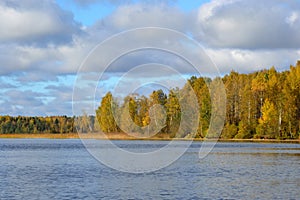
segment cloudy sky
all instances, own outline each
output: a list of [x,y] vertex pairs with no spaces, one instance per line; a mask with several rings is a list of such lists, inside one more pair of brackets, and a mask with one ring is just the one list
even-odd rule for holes
[[[215,63],[220,74],[224,75],[232,70],[242,73],[246,73],[273,66],[280,71],[288,69],[291,64],[295,64],[300,57],[300,2],[296,0],[193,0],[156,0],[152,1],[124,0],[0,0],[0,115],[29,115],[33,116],[60,115],[73,115],[72,108],[73,88],[77,88],[83,97],[75,100],[83,105],[93,98],[96,102],[108,91],[119,85],[115,91],[125,91],[121,87],[135,85],[132,91],[152,90],[158,82],[152,81],[163,79],[158,75],[160,70],[165,77],[169,75],[168,80],[176,86],[178,79],[178,74],[187,77],[195,73],[186,61],[178,54],[152,49],[140,49],[136,52],[131,51],[121,56],[115,55],[117,50],[151,45],[151,40],[155,47],[164,44],[167,49],[171,48],[178,52],[190,52],[185,57],[199,55],[204,52]],[[126,36],[126,31],[144,27],[160,27],[162,31],[158,32],[148,30],[133,32]],[[199,43],[203,52],[196,51],[187,41],[183,42],[184,37]],[[213,75],[214,71],[201,69],[205,75]],[[89,81],[98,81],[96,89]],[[174,35],[168,33],[163,30],[174,30]],[[136,86],[137,83],[144,86],[143,90]],[[85,65],[93,66],[87,69],[83,69]],[[110,66],[105,65],[112,58]],[[117,37],[118,42],[109,38]],[[119,77],[128,77],[121,81]],[[95,95],[90,96],[91,89]],[[151,66],[146,63],[157,63]],[[83,82],[75,82],[80,78]],[[103,48],[97,52],[97,47]],[[168,83],[162,83],[168,88]],[[93,55],[92,50],[98,54]]]

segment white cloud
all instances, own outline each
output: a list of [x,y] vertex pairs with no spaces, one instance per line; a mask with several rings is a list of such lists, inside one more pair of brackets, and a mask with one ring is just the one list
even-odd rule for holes
[[286,21],[290,26],[294,26],[295,22],[296,24],[299,19],[299,12],[297,12],[293,11],[286,19]]
[[0,42],[25,43],[29,43],[37,45],[52,43],[61,43],[70,42],[72,39],[72,35],[80,32],[80,26],[73,19],[72,13],[64,11],[57,6],[54,2],[49,0],[37,1],[28,0],[20,1],[12,0],[10,1],[4,1],[0,2]]
[[[109,16],[101,20],[93,26],[88,27],[84,30],[85,34],[78,34],[74,30],[67,36],[73,39],[71,42],[62,44],[50,44],[42,46],[15,44],[15,40],[11,43],[5,43],[0,46],[0,58],[3,64],[1,74],[13,73],[19,71],[30,73],[43,73],[55,76],[61,74],[74,74],[91,49],[108,37],[121,31],[133,28],[147,26],[154,26],[170,28],[184,32],[196,37],[200,42],[205,44],[208,49],[212,49],[221,54],[212,54],[220,60],[223,58],[225,63],[228,58],[224,57],[222,48],[227,49],[232,49],[231,51],[249,50],[244,52],[250,54],[255,51],[258,59],[264,61],[260,63],[260,67],[269,67],[264,65],[266,63],[271,63],[273,60],[265,61],[266,57],[261,51],[256,51],[254,49],[262,49],[266,51],[270,51],[275,56],[278,51],[274,51],[274,49],[288,48],[300,46],[300,41],[299,37],[300,28],[298,16],[297,6],[286,3],[283,5],[276,0],[273,4],[268,1],[263,2],[232,0],[228,1],[216,0],[201,6],[197,14],[181,12],[178,8],[164,4],[128,4],[120,6]],[[44,1],[39,5],[33,6],[33,1],[28,0],[18,6],[3,4],[0,5],[19,13],[28,13],[33,16],[36,12],[45,14],[52,13],[48,16],[59,16],[63,11],[48,1]],[[151,61],[151,52],[147,58],[144,53],[139,56],[131,56],[132,59],[124,59],[124,64],[121,63],[112,70],[115,72],[121,72],[125,70],[124,65],[128,67],[128,63],[133,63],[139,60]],[[36,32],[40,30],[32,28],[32,32],[26,32],[26,27],[20,26],[20,31],[16,31],[24,38],[36,38]],[[46,38],[56,30],[55,26],[61,26],[54,21],[46,26],[44,32],[40,32]],[[160,43],[162,35],[153,36],[152,33],[148,33],[150,37],[145,34],[137,37],[145,41],[149,37],[152,41],[155,36]],[[238,66],[244,66],[243,59],[239,56],[230,56],[232,61]],[[128,38],[123,41],[122,45],[126,47],[139,40],[135,38]],[[163,54],[155,58],[164,64],[163,59],[167,61],[173,59]],[[290,64],[295,63],[295,56],[288,56],[294,60],[289,60]],[[110,51],[108,48],[104,56],[110,56]],[[104,67],[96,60],[97,67]],[[291,49],[289,52],[294,55],[296,50]],[[34,22],[35,19],[24,20]],[[42,11],[36,9],[43,7]],[[46,12],[42,12],[48,9],[51,11]],[[276,57],[282,58],[282,56],[278,55]],[[16,0],[14,4],[19,4]],[[76,30],[80,28],[78,24]],[[260,54],[263,59],[259,59]],[[184,73],[184,68],[180,71]],[[220,67],[226,66],[221,64]]]
[[[227,73],[233,69],[240,72],[251,72],[273,66],[280,70],[287,69],[290,64],[295,64],[300,57],[300,3],[295,1],[267,0],[263,1],[255,0],[214,0],[202,6],[194,12],[184,12],[172,4],[164,3],[160,1],[142,3],[104,0],[92,0],[88,1],[72,0],[84,6],[99,2],[118,5],[115,11],[91,26],[82,28],[80,24],[74,21],[72,13],[63,10],[51,0],[38,1],[34,0],[1,0],[0,5],[0,75],[14,81],[1,83],[0,93],[2,97],[0,101],[1,107],[0,114],[47,114],[65,114],[72,115],[71,104],[70,104],[73,85],[72,81],[62,83],[58,76],[64,77],[68,74],[75,75],[78,68],[90,51],[98,44],[113,35],[128,29],[149,26],[168,28],[183,32],[196,39],[206,47],[206,52],[217,65],[222,74]],[[97,92],[107,91],[110,87],[109,83],[117,81],[120,76],[137,65],[157,62],[156,63],[169,65],[183,74],[192,74],[193,72],[180,57],[169,53],[148,50],[143,52],[132,52],[117,60],[104,75],[103,82],[98,84]],[[107,45],[105,51],[93,58],[90,63],[90,70],[103,70],[105,66],[100,65],[107,58],[112,58],[116,50],[130,48],[140,41],[139,45],[157,43],[164,47],[187,53],[189,57],[199,58],[200,53],[181,43],[179,39],[175,37],[164,40],[165,35],[149,32],[125,38],[116,43]],[[36,84],[41,84],[45,86],[44,91],[36,91],[27,89]],[[85,95],[91,88],[90,84],[82,90],[80,94]],[[46,87],[56,81],[56,87]],[[148,76],[156,74],[148,70]],[[96,94],[98,99],[104,95]],[[200,71],[209,72],[208,68]],[[87,97],[89,101],[91,97]]]
[[116,27],[120,30],[126,30],[131,28],[155,26],[174,29],[180,31],[186,31],[189,25],[187,15],[180,10],[173,7],[168,6],[165,4],[161,4],[149,6],[148,4],[135,4],[133,5],[128,5],[120,6],[111,16],[106,19],[112,26]]
[[55,74],[61,71],[56,68],[57,62],[61,61],[60,60],[60,52],[54,47],[46,47],[22,46],[14,44],[7,45],[3,44],[4,45],[0,45],[0,50],[1,70],[0,74],[5,75],[18,72],[31,72],[33,71],[38,72],[42,71],[46,73],[52,72]]
[[[75,3],[81,6],[86,6],[91,5],[97,3],[106,3],[116,5],[121,5],[133,3],[136,1],[132,0],[73,0]],[[178,0],[145,0],[141,1],[144,3],[151,4],[163,3],[165,4],[170,3],[174,3]]]
[[221,72],[222,73],[228,73],[231,69],[243,73],[247,73],[267,68],[274,66],[277,70],[287,70],[291,64],[295,64],[300,57],[300,50],[291,51],[290,49],[266,50],[257,50],[257,51],[238,49],[207,49],[206,51],[208,54],[216,64]]
[[300,13],[300,4],[292,1],[268,0],[263,1],[257,0],[245,1],[247,0],[232,0],[228,1],[220,0],[215,0],[206,4],[199,8],[197,19],[197,23],[195,25],[195,35],[198,35],[198,39],[210,46],[224,48],[262,49],[287,48],[300,48],[300,21],[298,17]]
[[[35,109],[41,111],[41,109],[45,106],[40,98],[41,96],[42,98],[44,94],[38,92],[34,92],[30,90],[22,91],[16,89],[12,89],[4,93],[5,97],[0,104],[0,114],[21,115],[34,115],[36,111],[35,110]],[[27,109],[30,108],[32,109]]]

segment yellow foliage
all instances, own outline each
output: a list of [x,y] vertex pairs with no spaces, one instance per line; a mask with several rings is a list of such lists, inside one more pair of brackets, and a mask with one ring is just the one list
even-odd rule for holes
[[268,99],[267,98],[264,102],[264,104],[261,109],[262,115],[263,116],[259,119],[259,123],[262,124],[271,123],[275,121],[273,120],[277,120],[277,112],[273,103]]

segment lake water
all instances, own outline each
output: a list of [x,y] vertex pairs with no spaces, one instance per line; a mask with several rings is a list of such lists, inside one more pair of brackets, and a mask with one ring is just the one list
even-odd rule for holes
[[[199,159],[199,150],[202,142],[194,142],[181,158],[166,168],[154,172],[141,174],[135,174],[120,172],[109,168],[99,162],[89,154],[80,140],[17,139],[0,139],[0,199],[300,199],[300,144],[273,144],[251,143],[218,143],[210,154],[203,159]],[[148,151],[166,145],[168,141],[114,141],[117,145],[137,151]]]

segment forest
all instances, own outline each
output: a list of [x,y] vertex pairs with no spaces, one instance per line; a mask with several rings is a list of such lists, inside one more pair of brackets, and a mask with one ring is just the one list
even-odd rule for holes
[[[180,124],[183,116],[188,114],[193,118],[191,113],[182,113],[181,96],[188,96],[187,85],[191,86],[192,89],[197,98],[198,110],[198,127],[194,136],[197,138],[203,138],[207,137],[212,111],[212,103],[209,88],[210,84],[214,84],[214,79],[206,77],[198,77],[192,76],[183,88],[176,88],[170,89],[166,94],[162,89],[153,91],[148,97],[135,94],[130,94],[121,100],[114,97],[112,93],[108,92],[102,99],[96,112],[96,116],[75,116],[71,117],[65,116],[33,117],[19,116],[15,117],[9,116],[0,116],[0,134],[21,133],[62,133],[60,134],[79,132],[87,133],[100,132],[100,130],[106,133],[135,132],[142,134],[157,133],[169,135],[169,137],[178,137],[183,138],[188,137],[191,131],[189,123]],[[249,74],[243,74],[233,71],[221,78],[224,84],[226,92],[226,113],[224,125],[220,138],[229,139],[233,138],[238,139],[299,139],[300,129],[300,61],[294,66],[290,66],[289,70],[280,72],[276,71],[274,67]],[[179,126],[183,126],[185,131],[176,136],[175,133],[179,130]],[[155,121],[156,126],[148,126]],[[158,109],[150,109],[154,107]]]

